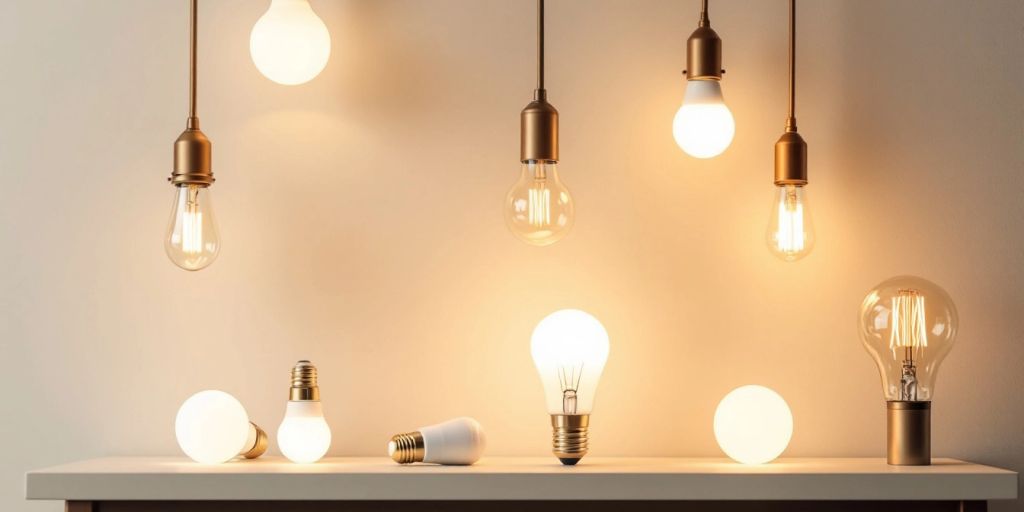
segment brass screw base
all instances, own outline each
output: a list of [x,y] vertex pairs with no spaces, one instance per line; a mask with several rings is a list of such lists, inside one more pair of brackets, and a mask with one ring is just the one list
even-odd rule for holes
[[887,401],[887,462],[891,465],[930,465],[930,402],[906,401]]
[[807,184],[807,144],[797,131],[787,131],[780,137],[775,146],[775,175],[774,182],[776,186],[784,186],[788,185],[803,186]]
[[551,415],[551,422],[553,429],[553,453],[564,465],[575,465],[588,451],[588,438],[589,414],[582,415]]
[[722,66],[722,41],[716,32],[711,28],[709,23],[698,27],[690,36],[687,41],[687,68],[684,72],[688,80],[721,80],[723,71]]
[[240,454],[242,456],[247,459],[254,459],[259,457],[267,451],[269,444],[269,438],[265,431],[255,424],[250,422],[251,427],[255,429],[256,434],[254,444],[245,451]]
[[546,90],[542,89],[536,89],[534,100],[521,111],[521,156],[520,161],[524,163],[532,161],[543,162],[557,162],[559,158],[558,135],[558,110],[547,101]]
[[388,450],[389,454],[394,461],[400,464],[406,464],[424,461],[425,451],[425,444],[424,439],[421,433],[417,431],[408,433],[398,434],[392,437],[388,445]]
[[198,121],[190,117],[189,126],[178,138],[174,144],[174,166],[172,174],[168,179],[175,186],[190,184],[205,186],[209,186],[215,181],[212,171],[212,143],[198,127]]
[[299,360],[291,371],[291,385],[289,393],[289,401],[319,401],[320,399],[317,378],[318,373],[316,368],[309,360]]

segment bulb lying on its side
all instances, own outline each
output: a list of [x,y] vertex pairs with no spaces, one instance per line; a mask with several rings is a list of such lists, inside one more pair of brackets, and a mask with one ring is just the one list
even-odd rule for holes
[[449,421],[421,428],[417,431],[393,436],[388,445],[388,453],[394,461],[403,464],[419,462],[453,465],[470,465],[479,460],[486,446],[484,431],[479,423],[474,418],[461,417]]
[[720,82],[716,80],[689,80],[682,105],[676,113],[673,123],[673,134],[676,142],[680,148],[693,157],[705,159],[714,157],[725,151],[730,145],[735,133],[735,123],[731,112],[724,102]]

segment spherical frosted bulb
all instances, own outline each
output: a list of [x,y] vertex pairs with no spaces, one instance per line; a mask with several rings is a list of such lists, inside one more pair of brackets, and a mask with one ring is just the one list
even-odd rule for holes
[[193,271],[202,269],[210,265],[218,256],[221,244],[219,238],[219,234],[213,212],[210,187],[191,184],[184,184],[175,188],[174,201],[165,239],[165,252],[174,264],[185,270]]
[[744,464],[761,464],[769,462],[781,455],[788,445],[792,437],[793,423],[792,415],[786,402],[778,393],[766,387],[754,385],[747,385],[736,389],[725,396],[717,407],[714,418],[714,433],[720,447],[731,459]]
[[229,394],[222,391],[206,390],[195,394],[185,401],[179,409],[175,421],[175,432],[179,446],[186,455],[197,462],[211,464],[225,462],[237,456],[244,449],[250,434],[250,425],[247,413],[239,401]]
[[916,276],[899,276],[884,281],[869,292],[861,305],[859,319],[859,332],[863,345],[875,360],[880,372],[884,395],[887,401],[931,401],[934,389],[935,380],[940,364],[951,349],[958,330],[958,312],[948,293],[935,283]]
[[261,73],[274,82],[285,85],[295,85],[307,82],[316,77],[325,67],[330,55],[330,35],[326,26],[313,10],[307,0],[272,0],[270,7],[256,23],[252,30],[250,40],[250,52],[254,63]]
[[735,133],[735,124],[731,112],[724,102],[719,80],[689,80],[687,84],[683,102],[673,119],[673,135],[678,146],[689,155],[698,158],[711,158],[724,152],[730,145]]
[[289,401],[287,407],[285,416],[278,430],[277,439],[280,450],[285,457],[296,463],[310,463],[318,461],[327,453],[331,442],[331,431],[324,417],[321,402],[317,401]]
[[583,311],[572,309],[556,311],[544,318],[535,328],[531,337],[531,353],[545,389],[547,407],[550,414],[563,415],[589,414],[592,410],[596,389],[609,353],[609,341],[607,333],[601,323],[593,316]]
[[570,230],[574,222],[574,203],[567,189],[558,176],[556,162],[535,162],[531,161],[522,165],[520,178],[507,195],[504,207],[504,216],[509,230],[522,241],[535,246],[544,246],[552,244],[563,238]]
[[773,198],[769,224],[766,236],[766,241],[770,250],[779,258],[790,262],[798,260],[810,253],[814,246],[815,237],[811,215],[808,208],[806,187],[790,185],[775,187],[775,193]]

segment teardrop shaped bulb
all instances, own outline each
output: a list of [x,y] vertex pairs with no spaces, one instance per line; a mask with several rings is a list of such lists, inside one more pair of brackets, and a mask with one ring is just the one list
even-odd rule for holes
[[735,133],[735,123],[731,112],[724,102],[720,82],[716,80],[689,80],[687,84],[683,102],[676,114],[673,123],[673,135],[678,146],[685,152],[693,157],[705,159],[714,157],[725,151],[731,143]]

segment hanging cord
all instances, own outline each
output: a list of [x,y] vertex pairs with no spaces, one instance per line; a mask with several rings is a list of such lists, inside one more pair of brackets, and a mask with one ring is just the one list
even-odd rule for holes
[[197,106],[197,20],[198,0],[190,0],[190,60],[189,89],[189,112],[188,127],[191,129],[198,129]]
[[700,16],[698,26],[701,27],[709,26],[710,24],[708,14],[708,0],[702,0]]
[[545,72],[544,57],[545,53],[544,20],[545,3],[544,0],[538,0],[537,6],[538,10],[538,23],[537,28],[538,32],[537,37],[538,43],[537,47],[538,69],[538,76],[537,89],[542,92],[545,87]]
[[795,4],[796,0],[789,0],[789,109],[786,124],[786,131],[791,132],[796,132],[797,128],[795,114],[795,66],[796,44],[796,8]]

